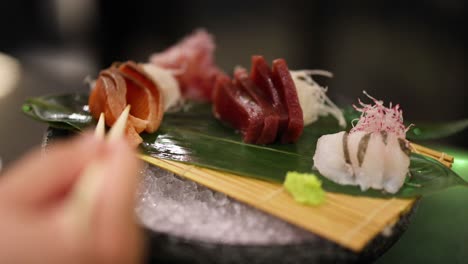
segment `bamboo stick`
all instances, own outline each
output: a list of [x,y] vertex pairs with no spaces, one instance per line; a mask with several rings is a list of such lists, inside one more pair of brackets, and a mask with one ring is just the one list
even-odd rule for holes
[[[90,231],[90,226],[92,215],[92,211],[97,198],[99,189],[103,183],[102,175],[105,168],[100,160],[94,160],[83,169],[80,176],[71,193],[70,198],[66,203],[66,209],[68,212],[64,217],[71,218],[67,221],[75,224],[79,228],[81,233],[85,234]],[[127,106],[110,130],[106,139],[109,141],[116,141],[124,136],[128,115],[130,110],[130,106]],[[101,139],[105,138],[105,117],[102,112],[94,132],[94,137]]]
[[454,157],[443,152],[439,152],[435,150],[419,145],[414,143],[410,143],[411,151],[420,154],[433,158],[437,160],[446,166],[450,168],[452,165],[454,161]]

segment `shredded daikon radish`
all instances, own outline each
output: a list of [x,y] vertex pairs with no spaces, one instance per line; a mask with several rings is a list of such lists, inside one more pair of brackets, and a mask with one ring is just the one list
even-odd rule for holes
[[333,74],[327,71],[321,70],[299,70],[295,71],[290,71],[290,72],[295,84],[300,104],[303,111],[304,125],[310,124],[316,121],[319,116],[326,116],[330,114],[337,119],[338,122],[341,127],[346,127],[346,122],[343,114],[340,108],[335,105],[327,96],[326,93],[328,89],[327,87],[322,87],[312,79],[312,75],[319,75],[331,78]]
[[353,105],[353,106],[357,111],[361,112],[361,116],[356,124],[350,132],[363,131],[368,133],[375,132],[380,132],[395,133],[400,138],[406,138],[406,133],[410,126],[406,128],[403,122],[403,113],[398,104],[394,106],[390,103],[389,107],[385,107],[383,101],[378,100],[371,96],[366,91],[362,91],[366,96],[373,101],[374,104],[365,104],[359,99],[360,107]]
[[164,99],[165,104],[164,109],[166,111],[171,108],[178,106],[182,99],[180,90],[179,85],[177,81],[174,77],[174,73],[170,70],[164,69],[149,63],[144,64],[140,64],[144,70],[152,79],[157,85],[162,92]]

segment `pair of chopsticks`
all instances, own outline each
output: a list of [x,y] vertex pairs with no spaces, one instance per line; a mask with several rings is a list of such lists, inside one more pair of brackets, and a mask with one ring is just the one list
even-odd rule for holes
[[414,143],[410,143],[410,147],[411,151],[415,153],[424,155],[433,158],[437,160],[446,166],[450,168],[451,168],[454,161],[454,157],[443,152],[439,152],[434,150]]
[[[110,141],[114,141],[121,138],[124,134],[125,129],[128,117],[130,110],[130,105],[127,105],[127,106],[121,114],[117,120],[111,128],[107,136],[107,140]],[[101,113],[97,124],[95,129],[94,134],[96,138],[103,139],[105,136],[105,118],[104,113]]]
[[[92,213],[92,208],[95,203],[98,192],[102,184],[102,174],[105,169],[99,160],[95,160],[85,167],[73,189],[66,210],[69,210],[67,216],[71,217],[70,221],[77,221],[76,225],[81,226],[84,231],[89,230],[89,226]],[[128,105],[121,114],[115,123],[109,131],[106,138],[107,142],[113,142],[123,137],[125,130],[128,117],[130,110],[130,105]],[[105,139],[105,116],[102,112],[94,132],[94,137],[101,139]]]

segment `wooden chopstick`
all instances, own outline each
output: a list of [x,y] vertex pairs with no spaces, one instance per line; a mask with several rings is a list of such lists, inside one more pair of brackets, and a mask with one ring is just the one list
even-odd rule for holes
[[424,155],[433,158],[437,160],[446,166],[450,168],[452,165],[454,161],[454,157],[443,152],[439,152],[435,150],[419,145],[414,143],[410,143],[410,147],[412,151],[412,152]]
[[[74,222],[77,226],[81,227],[82,231],[88,231],[92,212],[100,186],[102,183],[102,176],[104,168],[102,163],[100,160],[96,160],[87,165],[83,170],[70,195],[70,199],[68,201],[67,209],[69,212],[66,216],[71,218],[70,221]],[[107,137],[108,143],[119,139],[124,136],[127,121],[130,109],[130,106],[127,106],[108,133]],[[94,137],[102,139],[105,137],[105,117],[102,112],[94,132]]]
[[122,138],[124,135],[127,121],[130,110],[130,105],[127,105],[127,106],[121,114],[117,120],[111,128],[107,136],[107,140],[109,141],[113,141]]
[[94,136],[97,138],[102,139],[105,137],[105,118],[104,113],[101,113],[97,124],[94,132]]

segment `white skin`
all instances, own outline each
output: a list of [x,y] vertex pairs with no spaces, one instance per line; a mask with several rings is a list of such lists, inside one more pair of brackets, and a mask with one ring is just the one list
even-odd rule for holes
[[[134,195],[137,185],[139,163],[133,150],[122,140],[109,144],[88,134],[68,141],[53,144],[44,156],[40,150],[33,151],[18,161],[0,176],[0,263],[138,263],[142,261],[143,243],[143,235],[135,220],[134,207]],[[77,207],[72,216],[68,207],[71,193],[80,176],[81,171],[98,157],[104,168],[99,176],[104,184],[100,184],[98,193],[92,203],[89,224],[86,229],[72,218],[81,209]]]

